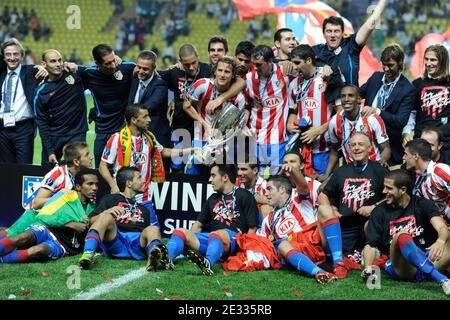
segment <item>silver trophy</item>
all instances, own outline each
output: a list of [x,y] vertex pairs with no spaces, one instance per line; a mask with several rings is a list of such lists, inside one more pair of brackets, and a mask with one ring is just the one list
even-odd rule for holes
[[224,145],[238,133],[245,125],[245,113],[233,104],[229,103],[224,103],[222,110],[216,115],[211,125],[212,133],[210,137],[208,137],[206,145],[202,148],[201,152],[198,152],[191,156],[188,163],[192,163],[194,159],[201,164],[209,164],[213,162],[214,158],[214,153],[219,147]]

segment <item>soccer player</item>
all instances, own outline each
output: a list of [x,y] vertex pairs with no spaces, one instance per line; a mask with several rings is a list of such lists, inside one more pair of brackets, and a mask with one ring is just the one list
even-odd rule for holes
[[[338,221],[326,211],[321,211],[318,217],[317,203],[312,203],[308,200],[313,197],[313,192],[309,192],[308,185],[299,168],[288,164],[283,164],[280,173],[288,176],[271,176],[268,180],[268,196],[269,203],[274,209],[265,219],[258,233],[272,241],[281,255],[290,266],[313,277],[320,283],[325,284],[334,280],[347,277],[347,271],[343,263],[340,230]],[[333,256],[334,268],[334,275],[322,270],[318,265],[325,262],[325,254],[323,249],[326,245],[327,241]],[[292,184],[296,185],[296,191],[292,190]],[[321,227],[317,227],[320,222]]]
[[383,191],[383,180],[387,173],[387,169],[374,161],[370,160],[369,155],[371,147],[370,139],[365,133],[357,132],[350,137],[349,147],[353,161],[337,169],[323,189],[319,196],[319,202],[320,206],[319,211],[334,212],[336,220],[339,219],[342,231],[342,246],[344,254],[353,254],[355,249],[360,251],[364,243],[364,226],[376,205],[384,199]]
[[[450,165],[450,158],[445,158],[446,154],[440,152],[443,146],[443,141],[442,143],[443,135],[441,129],[434,127],[428,127],[424,128],[420,137],[425,140],[431,145],[432,151],[431,159],[435,162],[440,162],[445,164]],[[446,155],[450,156],[450,154]]]
[[[165,181],[165,172],[162,157],[168,158],[190,154],[191,148],[176,150],[165,148],[158,142],[152,132],[147,129],[150,123],[149,111],[146,106],[133,104],[127,107],[125,113],[126,126],[121,130],[113,134],[108,141],[105,147],[99,168],[99,172],[111,188],[111,193],[119,193],[120,191],[117,183],[114,179],[119,169],[123,167],[132,166],[137,167],[141,174],[144,181],[144,193],[135,195],[138,202],[145,202],[149,200],[149,189],[151,181],[160,182]],[[109,166],[113,166],[113,175],[111,175]]]
[[255,46],[252,42],[248,41],[240,41],[236,47],[235,51],[235,55],[237,62],[237,72],[238,76],[244,78],[244,80],[246,76],[249,71],[251,63],[251,53]]
[[323,77],[323,68],[316,67],[314,50],[309,45],[303,44],[294,48],[290,54],[291,58],[291,62],[295,65],[299,75],[290,83],[288,92],[290,113],[288,119],[287,130],[291,133],[300,133],[300,127],[294,124],[304,118],[311,119],[311,128],[300,134],[300,141],[304,148],[308,148],[312,154],[310,163],[309,164],[319,176],[325,174],[327,168],[329,155],[328,144],[329,139],[328,128],[329,121],[335,110],[335,100],[338,99],[340,90],[343,85],[339,73],[335,73],[326,80]]
[[443,158],[450,159],[450,99],[448,98],[450,90],[449,54],[446,47],[439,44],[429,46],[425,51],[424,56],[424,71],[421,77],[413,81],[413,84],[416,88],[416,98],[414,107],[407,125],[403,131],[404,144],[413,139],[412,132],[414,129],[414,138],[420,137],[424,128],[429,127],[435,127],[440,129],[443,134],[442,140],[443,144],[441,151]]
[[65,164],[54,168],[45,175],[40,186],[38,193],[22,216],[8,229],[7,234],[10,237],[24,231],[34,220],[38,210],[41,209],[46,202],[53,195],[59,191],[63,191],[67,192],[75,187],[75,183],[74,176],[83,168],[92,168],[92,161],[93,157],[90,153],[86,142],[69,142],[63,149]]
[[58,50],[51,49],[43,52],[42,57],[42,62],[48,73],[48,79],[38,87],[34,100],[34,108],[36,115],[36,121],[39,128],[39,132],[42,142],[42,165],[48,162],[56,163],[61,159],[63,146],[72,141],[86,141],[86,133],[88,129],[87,118],[87,108],[82,80],[79,71],[73,73],[64,71],[62,57]]
[[436,205],[450,229],[450,166],[446,164],[434,162],[431,158],[432,154],[431,146],[426,140],[418,138],[408,142],[405,146],[405,150],[404,159],[407,169],[416,173],[417,177],[414,188],[413,194],[429,199]]
[[274,43],[277,50],[276,59],[275,57],[274,62],[287,61],[290,59],[290,54],[296,45],[296,41],[295,36],[292,30],[288,28],[281,28],[276,31],[274,35]]
[[255,140],[255,153],[257,158],[260,163],[260,172],[265,166],[270,165],[270,172],[275,173],[281,164],[287,142],[286,126],[288,115],[289,107],[287,102],[288,98],[288,79],[280,65],[273,63],[274,55],[270,47],[264,45],[260,45],[255,47],[252,53],[252,62],[254,69],[247,74],[246,81],[248,97],[253,101],[253,107],[251,108],[250,125],[250,129]]
[[354,132],[364,132],[369,138],[371,146],[369,156],[370,160],[379,162],[383,165],[387,166],[390,158],[390,150],[388,138],[383,120],[376,113],[364,118],[361,111],[359,91],[357,87],[352,85],[345,85],[341,91],[341,101],[343,110],[338,113],[331,118],[328,129],[330,136],[331,147],[329,161],[325,175],[319,177],[319,181],[323,181],[328,178],[337,163],[338,157],[338,150],[342,148],[346,163],[352,163],[352,159],[349,145],[350,138]]
[[94,169],[83,168],[75,175],[75,190],[68,193],[61,191],[55,194],[40,211],[36,217],[35,222],[25,229],[26,230],[14,236],[0,239],[0,263],[28,262],[42,260],[57,259],[69,255],[74,255],[79,254],[82,250],[88,226],[88,216],[95,208],[95,199],[99,184],[98,173]]
[[266,197],[267,191],[267,181],[262,177],[258,175],[258,165],[256,159],[252,162],[247,153],[245,161],[241,162],[238,161],[237,168],[237,173],[236,186],[243,188],[252,193],[256,201],[258,206],[259,216],[259,225],[272,209],[269,205]]
[[208,53],[210,61],[211,67],[214,68],[217,64],[220,58],[225,57],[228,53],[228,43],[227,39],[221,36],[214,36],[209,40],[208,45]]
[[[235,81],[237,77],[237,66],[234,59],[230,57],[223,57],[218,60],[217,65],[213,67],[214,79],[206,78],[197,80],[194,84],[193,91],[183,103],[184,110],[195,122],[195,127],[194,138],[192,146],[201,148],[206,144],[208,137],[212,134],[212,130],[211,126],[213,122],[213,118],[212,114],[221,112],[222,105],[208,113],[206,107],[208,102],[215,99],[219,94],[228,90]],[[209,167],[193,164],[188,167],[185,173],[208,177]],[[244,111],[245,103],[244,93],[240,93],[229,100],[234,105],[246,113],[246,120],[248,117],[248,110]],[[248,128],[244,128],[249,136]]]
[[396,280],[421,281],[431,278],[440,285],[446,295],[450,295],[450,280],[438,271],[445,271],[450,264],[450,249],[449,234],[447,227],[438,210],[431,201],[412,194],[411,186],[413,182],[410,175],[403,170],[394,170],[387,175],[384,180],[384,191],[387,201],[374,209],[369,221],[366,245],[364,249],[364,263],[365,267],[362,276],[365,281],[372,273],[372,266],[378,251],[382,253],[389,253],[390,259],[385,262],[385,270],[391,278]]
[[[168,112],[172,129],[172,142],[177,148],[186,147],[190,147],[194,134],[194,125],[193,121],[183,110],[183,101],[192,93],[194,84],[198,79],[205,78],[209,78],[211,74],[211,66],[205,63],[199,62],[198,50],[191,44],[183,44],[179,50],[179,61],[183,68],[174,68],[164,71],[158,71],[161,76],[167,83],[169,90],[173,91],[174,95],[174,103],[169,108]],[[181,159],[172,160],[172,171],[176,173],[182,173],[184,168]],[[187,156],[183,161],[187,162]]]
[[133,259],[140,260],[148,258],[147,271],[150,271],[153,267],[150,261],[150,252],[153,250],[163,250],[164,246],[161,242],[160,230],[158,220],[155,212],[136,202],[135,197],[137,193],[142,193],[144,188],[144,183],[138,168],[134,167],[123,167],[118,171],[116,180],[120,191],[118,194],[110,194],[103,197],[100,203],[94,211],[89,216],[93,222],[90,227],[85,239],[84,251],[79,260],[79,265],[84,269],[89,269],[94,260],[94,253],[99,246],[106,257],[112,258]]
[[92,53],[96,66],[92,67],[79,67],[84,86],[91,91],[94,102],[94,107],[91,111],[95,121],[95,137],[94,148],[95,166],[98,167],[100,163],[103,150],[110,136],[119,130],[124,127],[124,113],[127,105],[132,82],[135,63],[123,61],[117,65],[117,58],[110,46],[103,44],[99,44],[93,48]]
[[[214,274],[213,267],[218,260],[234,254],[236,249],[236,233],[255,233],[258,225],[258,211],[255,199],[251,193],[241,188],[235,186],[236,174],[236,169],[234,165],[212,165],[209,181],[216,192],[209,197],[206,203],[196,221],[189,230],[185,229],[176,229],[173,233],[167,245],[168,253],[168,257],[162,256],[162,260],[172,260],[184,252],[186,247],[186,252],[187,258],[201,269],[203,274],[210,276]],[[203,232],[203,230],[208,223],[210,226],[210,232]]]
[[326,42],[325,44],[319,44],[312,47],[316,53],[318,66],[322,66],[327,65],[333,69],[340,69],[344,76],[346,84],[358,85],[359,62],[359,56],[370,35],[375,28],[380,19],[386,4],[387,0],[380,0],[376,6],[372,14],[361,27],[357,33],[347,38],[344,38],[344,22],[341,17],[332,16],[325,19],[323,23],[323,32]]

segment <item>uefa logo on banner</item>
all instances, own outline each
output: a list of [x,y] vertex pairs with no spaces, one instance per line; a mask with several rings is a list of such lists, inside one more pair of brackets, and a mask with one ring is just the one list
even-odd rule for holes
[[40,186],[43,179],[43,177],[35,176],[23,176],[22,189],[22,205],[24,209],[30,208],[29,207],[29,205],[33,200],[36,196]]

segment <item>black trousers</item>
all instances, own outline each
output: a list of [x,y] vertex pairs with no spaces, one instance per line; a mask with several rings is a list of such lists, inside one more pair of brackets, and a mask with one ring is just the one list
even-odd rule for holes
[[29,119],[17,122],[15,126],[6,128],[3,125],[3,120],[0,121],[0,162],[24,164],[32,164],[33,160],[35,129],[34,119]]
[[102,134],[96,133],[96,135],[94,143],[94,150],[95,168],[98,168],[100,163],[103,151],[110,137],[113,133]]
[[[63,148],[67,143],[75,141],[81,141],[86,142],[86,132],[82,132],[77,134],[64,136],[54,136],[51,138],[54,149],[55,155],[59,162],[60,159],[61,161],[62,156],[62,152]],[[48,164],[48,157],[49,155],[47,151],[43,146],[41,156],[42,154],[41,163],[43,165]]]

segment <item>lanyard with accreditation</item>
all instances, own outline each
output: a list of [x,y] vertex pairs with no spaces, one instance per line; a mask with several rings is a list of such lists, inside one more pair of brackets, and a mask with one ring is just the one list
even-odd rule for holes
[[[8,77],[6,77],[4,82],[3,89],[3,98],[1,102],[3,107],[3,125],[5,128],[8,127],[13,127],[16,125],[14,111],[14,105],[16,98],[18,89],[18,85],[20,81],[20,77],[16,73],[17,78],[15,87],[14,92],[13,98],[10,105],[10,109],[8,112],[6,109],[6,96]],[[10,78],[13,75],[9,75]],[[12,97],[8,97],[9,99]]]

